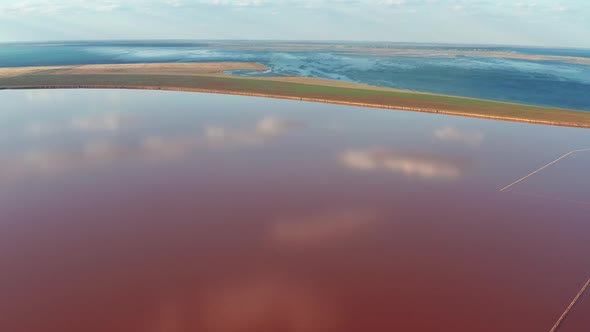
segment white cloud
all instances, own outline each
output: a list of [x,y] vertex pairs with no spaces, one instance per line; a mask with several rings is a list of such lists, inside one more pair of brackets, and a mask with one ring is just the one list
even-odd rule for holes
[[52,15],[65,12],[78,11],[83,11],[108,12],[120,8],[126,2],[115,0],[75,0],[77,1],[67,0],[63,1],[59,0],[26,0],[24,1],[9,1],[6,3],[0,5],[0,15],[20,15],[24,16],[29,15]]
[[209,4],[218,5],[225,5],[242,7],[253,6],[260,6],[268,2],[267,0],[204,0],[206,1],[201,1],[201,2]]
[[[375,6],[423,8],[429,10],[433,8],[447,8],[453,10],[459,10],[481,8],[489,9],[494,8],[537,8],[541,10],[566,11],[571,7],[560,2],[546,0],[509,2],[507,6],[503,1],[469,0],[271,0],[132,0],[23,0],[4,0],[0,7],[0,12],[7,14],[47,14],[73,10],[84,11],[110,11],[122,8],[154,7],[163,6],[176,7],[202,5],[207,5],[233,7],[281,7],[285,8],[291,6],[309,8],[317,8],[321,7],[328,8],[343,8],[353,6],[368,9]],[[569,5],[578,7],[583,6],[584,1],[571,1]]]
[[[590,27],[584,19],[590,15],[590,3],[586,0],[556,1],[552,0],[518,1],[464,0],[125,0],[1,0],[0,5],[0,41],[50,40],[129,39],[235,39],[346,40],[475,43],[590,47],[587,36],[590,32]],[[289,20],[281,19],[288,12]]]

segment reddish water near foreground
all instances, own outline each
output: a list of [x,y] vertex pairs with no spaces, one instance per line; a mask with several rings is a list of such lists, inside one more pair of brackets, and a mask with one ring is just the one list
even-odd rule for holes
[[[548,331],[590,275],[590,153],[574,155],[502,193],[497,190],[571,150],[590,147],[590,131],[443,116],[244,97],[149,91],[53,91],[1,91],[0,133],[0,332],[84,332],[292,331],[402,331],[421,332]],[[571,313],[562,331],[590,331],[590,297],[588,293]]]

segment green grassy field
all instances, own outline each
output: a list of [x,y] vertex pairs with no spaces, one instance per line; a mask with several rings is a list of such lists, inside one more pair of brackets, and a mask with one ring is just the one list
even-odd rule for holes
[[123,74],[61,74],[57,72],[42,71],[37,73],[33,73],[10,77],[0,77],[0,89],[21,88],[131,88],[162,89],[258,95],[279,98],[297,99],[364,106],[418,111],[527,122],[567,126],[590,127],[590,112],[577,111],[507,103],[485,100],[423,93],[335,86],[307,84],[251,78],[230,77],[218,75],[185,75]]

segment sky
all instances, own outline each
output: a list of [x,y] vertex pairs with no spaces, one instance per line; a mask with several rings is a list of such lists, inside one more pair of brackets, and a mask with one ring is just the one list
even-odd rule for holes
[[268,40],[332,40],[455,43],[551,46],[590,48],[590,0],[536,0],[532,1],[484,0],[158,0],[0,0],[0,42],[78,40],[179,39],[200,40],[231,39]]

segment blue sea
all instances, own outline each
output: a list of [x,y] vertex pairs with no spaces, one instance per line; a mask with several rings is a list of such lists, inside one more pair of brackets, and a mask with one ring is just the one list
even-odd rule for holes
[[105,42],[69,42],[0,44],[0,67],[56,65],[135,63],[156,62],[183,62],[244,61],[261,63],[271,69],[266,73],[232,72],[237,75],[256,75],[279,76],[293,75],[323,78],[387,87],[512,102],[590,111],[590,66],[559,61],[539,61],[472,56],[444,57],[432,57],[431,53],[462,50],[506,52],[530,55],[557,55],[590,58],[590,50],[487,46],[399,44],[394,47],[430,50],[422,56],[382,56],[367,54],[352,54],[338,51],[338,46],[376,46],[376,42],[366,45],[361,43],[341,44],[333,43],[330,48],[308,51],[279,49],[266,42],[252,42],[237,44],[245,47],[228,47],[226,43],[214,42],[126,41]]

